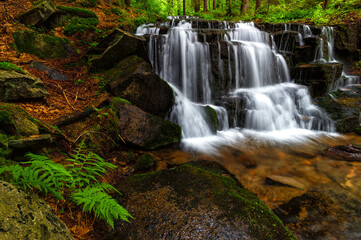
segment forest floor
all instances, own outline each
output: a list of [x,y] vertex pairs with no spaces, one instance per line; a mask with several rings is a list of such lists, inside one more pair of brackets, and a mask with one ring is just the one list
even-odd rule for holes
[[[88,67],[82,63],[82,59],[91,45],[89,44],[99,39],[99,34],[105,35],[111,32],[117,25],[118,15],[104,13],[112,7],[106,0],[101,0],[97,7],[89,8],[99,16],[100,23],[97,27],[101,33],[95,34],[91,32],[86,32],[82,34],[76,34],[71,37],[67,37],[70,41],[74,51],[70,57],[62,59],[40,59],[33,55],[25,53],[20,53],[14,48],[12,35],[14,31],[26,28],[16,21],[16,16],[33,7],[34,0],[9,0],[7,1],[0,1],[0,62],[5,61],[17,65],[43,81],[50,95],[45,99],[41,101],[25,102],[14,103],[21,107],[34,117],[44,122],[51,124],[58,118],[65,115],[84,108],[99,97],[102,92],[98,85],[100,75],[89,73]],[[51,205],[55,212],[67,225],[76,239],[101,239],[102,231],[109,231],[109,226],[99,221],[94,219],[93,215],[82,213],[81,208],[64,202],[60,202],[47,196],[46,200]],[[52,80],[46,73],[30,68],[30,63],[35,60],[42,63],[69,77],[70,80]],[[110,181],[130,174],[131,170],[125,163],[117,161],[119,169],[109,174],[106,180]],[[64,32],[64,26],[53,30],[55,36],[65,37]],[[361,75],[361,63],[356,65],[353,72]],[[54,0],[55,5],[73,5],[64,1]],[[54,151],[52,158],[58,161],[63,157]],[[108,158],[116,158],[116,155],[122,153],[115,153]],[[93,232],[95,225],[97,230]]]

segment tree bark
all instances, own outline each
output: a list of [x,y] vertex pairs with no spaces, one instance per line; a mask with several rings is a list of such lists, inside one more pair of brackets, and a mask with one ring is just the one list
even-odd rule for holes
[[199,12],[200,10],[200,0],[195,0],[194,4],[195,2],[195,12]]
[[227,15],[230,15],[231,14],[231,10],[232,4],[231,0],[226,0],[227,8]]
[[246,12],[249,10],[249,0],[242,0],[241,7],[241,13],[245,13]]
[[213,0],[213,10],[216,10],[216,0]]
[[258,10],[261,6],[261,0],[256,0],[255,13],[255,15],[258,11]]
[[204,0],[204,7],[203,11],[206,12],[207,12],[207,0]]
[[183,0],[183,14],[185,17],[186,13],[186,0]]
[[324,0],[323,10],[324,8],[324,11],[327,7],[329,3],[329,0]]

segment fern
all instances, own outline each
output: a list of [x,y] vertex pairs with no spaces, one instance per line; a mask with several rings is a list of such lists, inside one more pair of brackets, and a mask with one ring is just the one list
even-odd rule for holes
[[94,212],[96,217],[100,219],[105,220],[114,230],[114,220],[119,219],[126,221],[130,221],[127,219],[132,217],[122,206],[117,203],[118,202],[105,192],[105,189],[114,188],[110,185],[106,184],[94,186],[89,186],[84,189],[81,189],[73,193],[71,197],[74,203],[78,205],[83,205],[83,211],[90,212]]
[[55,163],[47,157],[29,153],[26,155],[30,160],[22,163],[30,166],[24,167],[18,164],[8,166],[4,165],[0,166],[0,176],[7,172],[11,174],[11,183],[22,186],[25,190],[29,188],[39,190],[40,192],[49,193],[59,199],[64,199],[63,194],[65,187],[71,191],[70,200],[74,201],[77,205],[83,204],[83,211],[94,212],[96,217],[106,221],[114,228],[114,221],[118,219],[126,221],[132,217],[129,213],[110,196],[106,192],[116,192],[120,194],[113,186],[105,183],[100,183],[98,179],[101,179],[108,169],[113,169],[117,167],[112,164],[107,162],[97,155],[91,152],[87,153],[85,144],[82,142],[68,161],[72,163],[65,166]]

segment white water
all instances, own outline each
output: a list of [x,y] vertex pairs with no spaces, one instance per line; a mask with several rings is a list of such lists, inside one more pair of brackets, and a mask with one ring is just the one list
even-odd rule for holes
[[[210,45],[192,26],[192,22],[182,20],[176,24],[172,20],[168,34],[156,36],[157,30],[145,30],[145,25],[136,33],[147,32],[145,33],[155,32],[149,38],[149,56],[155,71],[172,86],[175,92],[175,104],[168,118],[182,127],[183,145],[187,148],[195,148],[199,150],[210,151],[211,146],[229,145],[242,141],[247,136],[253,135],[258,139],[264,136],[267,141],[284,142],[308,141],[309,136],[322,135],[334,131],[333,122],[318,108],[312,104],[307,88],[290,82],[290,76],[285,60],[271,45],[272,39],[268,33],[261,31],[254,27],[253,23],[239,23],[232,29],[224,22],[224,29],[228,29],[226,34],[220,39],[224,39],[227,45],[228,79],[213,79],[212,68],[218,68],[221,77],[225,76],[224,68],[225,60],[221,58],[221,42],[217,43],[218,53],[214,56],[218,56],[217,64],[212,66]],[[216,101],[219,102],[223,99],[212,99],[211,81],[229,81],[228,93],[222,98],[235,99],[246,99],[246,104],[236,104],[236,110],[233,119],[228,119],[229,115],[224,107],[212,107],[217,111],[218,125],[218,133],[214,136],[207,123],[204,107]],[[238,123],[237,118],[245,120],[241,124],[229,130],[228,120],[233,123]],[[309,29],[304,29],[304,35],[312,34]],[[212,29],[211,24],[207,28]]]

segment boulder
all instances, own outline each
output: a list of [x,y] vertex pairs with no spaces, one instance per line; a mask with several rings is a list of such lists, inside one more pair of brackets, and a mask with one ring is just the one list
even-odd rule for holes
[[309,90],[312,97],[317,97],[322,95],[328,92],[339,78],[340,78],[343,70],[343,63],[316,63],[314,64],[300,64],[295,67],[293,73],[293,78],[296,83],[307,86]]
[[352,64],[352,62],[356,62],[361,60],[361,53],[359,49],[361,49],[361,40],[360,36],[361,32],[361,22],[356,23],[338,24],[335,28],[335,36],[334,45],[336,57],[344,61],[346,65]]
[[295,31],[281,31],[274,33],[273,36],[275,43],[279,51],[293,52],[295,48],[295,47],[300,46],[301,40],[302,37],[301,37],[299,32]]
[[146,42],[145,38],[133,35],[128,32],[124,31],[120,29],[115,29],[113,32],[100,42],[98,46],[94,48],[89,50],[88,57],[93,54],[101,54],[90,59],[91,65],[92,70],[100,70],[109,69],[113,67],[126,57],[133,55],[137,55],[148,61],[148,56],[146,48]]
[[40,79],[28,74],[24,74],[13,71],[6,71],[0,70],[0,99],[11,101],[16,101],[28,99],[41,99],[49,95],[43,83]]
[[133,175],[115,186],[122,194],[122,204],[134,218],[130,223],[120,222],[120,230],[110,234],[109,239],[295,239],[291,232],[285,228],[280,220],[253,194],[245,189],[221,166],[217,162],[199,161],[178,166],[174,168],[145,174]]
[[361,122],[361,85],[355,85],[353,86],[348,86],[347,88],[339,89],[336,91],[331,93],[315,99],[315,103],[326,111],[336,123],[336,130],[341,133],[354,132],[359,131]]
[[8,145],[11,148],[15,149],[20,150],[37,149],[42,148],[47,144],[51,143],[52,139],[51,135],[49,134],[42,134],[40,135],[35,135],[24,138],[17,139],[13,140],[9,140]]
[[45,72],[50,79],[55,80],[69,80],[69,78],[68,77],[64,75],[52,68],[47,66],[44,64],[34,60],[30,65],[30,68],[34,68],[40,71]]
[[128,57],[121,61],[113,68],[107,71],[104,76],[105,81],[108,82],[110,92],[115,96],[123,98],[129,101],[145,111],[159,116],[164,117],[165,115],[174,104],[174,94],[172,88],[156,74],[152,70],[151,65],[136,55]]
[[44,59],[49,58],[59,58],[68,57],[72,50],[69,45],[67,40],[53,35],[42,34],[32,31],[24,30],[20,30],[13,33],[14,41],[16,47],[18,51],[27,53],[32,54]]
[[112,108],[116,115],[117,119],[114,128],[118,131],[121,138],[127,142],[146,149],[155,149],[155,148],[179,142],[181,138],[181,127],[169,121],[164,120],[161,118],[145,112],[139,108],[128,103],[118,98],[115,98],[112,103]]
[[0,239],[14,240],[23,239],[47,239],[68,240],[73,239],[70,232],[67,228],[53,212],[50,206],[34,194],[27,194],[24,192],[19,190],[12,185],[3,181],[0,181]]
[[41,27],[45,22],[56,10],[56,8],[54,4],[51,0],[43,0],[39,2],[37,2],[37,3],[33,8],[21,14],[17,17],[22,24],[35,26],[37,27]]
[[213,134],[216,134],[217,132],[218,127],[217,112],[212,107],[207,105],[203,108],[205,115],[205,119]]

